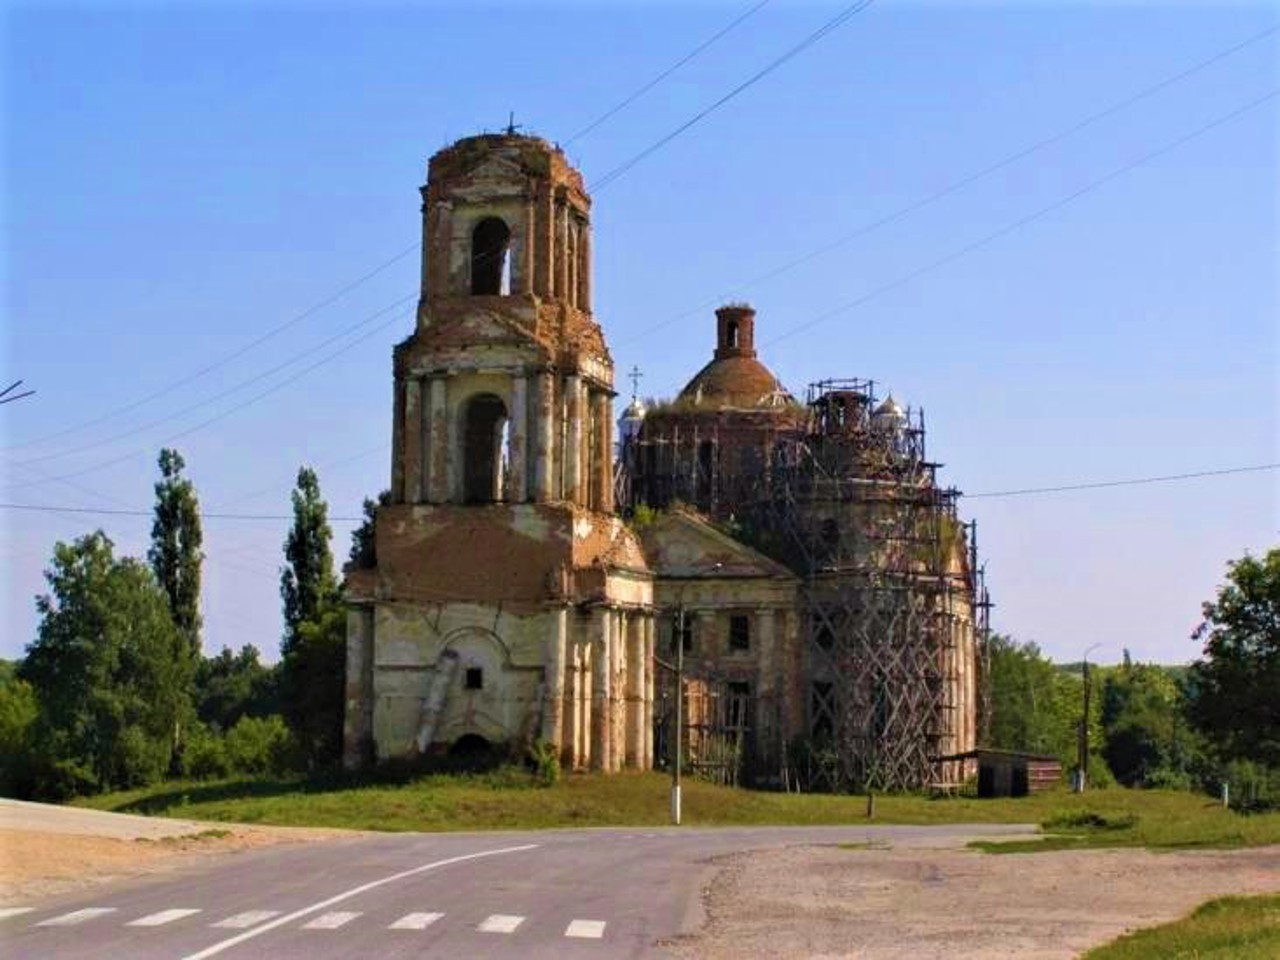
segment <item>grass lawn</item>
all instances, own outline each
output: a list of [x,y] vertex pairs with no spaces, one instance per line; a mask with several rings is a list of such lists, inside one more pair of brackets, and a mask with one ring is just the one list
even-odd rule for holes
[[1085,960],[1145,960],[1156,956],[1165,960],[1212,960],[1216,958],[1235,960],[1273,960],[1280,955],[1280,894],[1251,897],[1234,896],[1210,901],[1182,920],[1130,934],[1086,954]]
[[[171,782],[149,788],[88,798],[77,802],[97,809],[218,821],[378,830],[444,831],[565,827],[658,826],[668,823],[669,779],[658,773],[570,776],[553,787],[540,787],[521,771],[501,771],[487,775],[425,777],[402,784],[343,784],[294,780]],[[882,795],[875,798],[875,818],[868,821],[864,796],[790,795],[721,787],[697,781],[684,782],[684,822],[691,826],[994,823],[1046,824],[1050,830],[1066,833],[1027,844],[983,844],[983,848],[1005,851],[1072,846],[1224,847],[1280,843],[1280,813],[1245,816],[1226,811],[1208,797],[1172,791],[1095,790],[1080,796],[1059,790],[1026,798],[989,800]]]

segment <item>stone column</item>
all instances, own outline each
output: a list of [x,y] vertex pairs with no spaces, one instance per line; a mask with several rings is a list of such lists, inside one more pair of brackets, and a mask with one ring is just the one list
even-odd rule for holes
[[343,764],[346,769],[357,769],[373,757],[367,756],[367,748],[371,745],[374,698],[373,680],[373,609],[366,606],[350,606],[347,611],[347,624],[344,721],[343,728]]
[[652,769],[654,762],[653,728],[654,724],[655,688],[656,621],[652,614],[648,614],[643,619],[644,631],[645,684],[643,695],[643,741],[644,745],[642,765],[643,769]]
[[405,503],[404,460],[404,432],[405,386],[402,379],[398,378],[394,381],[393,406],[392,465],[391,478],[391,502],[396,503]]
[[595,731],[593,723],[594,689],[594,671],[599,652],[589,638],[580,644],[581,667],[580,672],[580,697],[578,707],[578,751],[579,757],[578,766],[584,769],[595,764],[592,749],[595,737]]
[[541,503],[550,501],[552,497],[554,434],[553,402],[554,398],[554,386],[551,371],[538,371],[536,378],[537,390],[534,407],[534,434],[532,471],[534,480],[534,501]]
[[778,701],[779,695],[776,678],[780,675],[776,630],[776,614],[773,608],[761,608],[756,611],[753,644],[757,644],[757,656],[758,670],[755,694],[755,715],[750,721],[758,733],[756,740],[758,750],[767,751],[772,749],[765,739],[765,732],[776,733],[773,728],[777,712],[774,706]]
[[580,310],[589,313],[591,309],[591,267],[590,224],[584,221],[580,228],[579,251],[579,294],[578,305]]
[[582,504],[585,499],[582,495],[583,477],[581,452],[583,431],[583,418],[586,414],[582,402],[582,382],[580,376],[574,372],[563,379],[567,428],[567,436],[563,452],[564,474],[564,499],[575,504]]
[[527,468],[528,456],[528,417],[527,380],[524,375],[520,374],[513,377],[512,383],[508,459],[508,501],[516,503],[527,502],[529,489]]
[[629,618],[627,637],[628,645],[627,682],[627,739],[626,762],[628,767],[643,768],[644,752],[644,698],[647,682],[646,675],[648,667],[645,655],[645,616],[637,613]]
[[[562,746],[568,611],[564,608],[552,611],[550,618],[550,629],[548,635],[545,674],[545,698],[546,710],[543,720],[542,738],[559,750]],[[565,759],[562,753],[561,762]]]
[[610,704],[611,732],[610,771],[621,770],[625,760],[627,735],[626,724],[626,690],[624,683],[628,667],[626,660],[627,644],[627,614],[623,611],[616,611],[613,616],[613,622],[611,630],[612,647],[611,694]]
[[435,376],[428,379],[428,404],[427,423],[425,499],[429,502],[437,504],[446,502],[448,498],[447,474],[449,433],[447,423],[447,379],[443,376]]
[[598,495],[591,504],[592,509],[609,514],[613,511],[613,466],[611,405],[609,393],[602,391],[595,391],[591,397],[591,404],[596,440],[591,467],[593,471],[593,485]]
[[592,623],[592,661],[591,760],[590,765],[592,769],[606,771],[611,770],[611,694],[612,612],[603,606],[593,610]]
[[569,246],[568,231],[568,206],[566,202],[558,201],[556,208],[556,216],[557,222],[556,233],[555,292],[556,296],[565,301],[569,300],[568,291]]
[[409,503],[421,503],[422,422],[421,383],[417,378],[407,378],[405,382],[404,422],[402,432],[404,447],[404,475],[405,501]]

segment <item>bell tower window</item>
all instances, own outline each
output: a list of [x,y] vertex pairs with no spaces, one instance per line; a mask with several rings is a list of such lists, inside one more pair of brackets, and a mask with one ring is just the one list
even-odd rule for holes
[[739,329],[738,322],[736,320],[728,322],[726,329],[727,346],[732,349],[737,349],[739,346]]
[[510,292],[510,230],[504,221],[496,217],[489,217],[479,221],[472,234],[471,259],[471,294],[476,295],[502,295]]
[[503,472],[503,443],[506,436],[507,411],[502,399],[492,394],[482,394],[470,399],[465,409],[463,424],[464,444],[464,501],[470,503],[492,503],[502,499],[504,483]]

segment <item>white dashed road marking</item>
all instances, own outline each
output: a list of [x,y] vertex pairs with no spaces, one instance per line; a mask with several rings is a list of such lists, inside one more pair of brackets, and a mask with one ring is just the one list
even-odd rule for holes
[[603,937],[606,921],[584,920],[573,920],[566,929],[564,936],[574,938],[598,939]]
[[35,926],[69,926],[76,925],[103,915],[115,912],[115,908],[86,908],[40,922]]
[[327,930],[336,929],[342,926],[361,915],[361,912],[333,912],[324,914],[304,925],[302,929],[312,929]]
[[411,913],[401,918],[390,925],[389,929],[398,930],[422,930],[443,917],[443,913],[423,912],[425,913]]
[[232,929],[244,929],[279,915],[280,911],[266,910],[259,910],[255,911],[249,911],[234,915],[211,925],[215,928]]
[[180,908],[178,909],[170,909],[146,916],[130,922],[125,925],[133,927],[152,927],[164,925],[182,918],[201,912],[201,909]]
[[538,844],[522,845],[462,855],[432,862],[371,881],[335,895],[327,899],[266,922],[188,956],[183,960],[206,960],[248,940],[262,935],[272,930],[338,903],[382,886],[458,863],[536,849]]
[[9,907],[7,908],[0,908],[0,919],[6,918],[31,912],[35,909],[31,907]]
[[499,933],[508,934],[514,932],[523,922],[525,918],[521,916],[503,915],[491,915],[482,922],[477,928],[478,932]]

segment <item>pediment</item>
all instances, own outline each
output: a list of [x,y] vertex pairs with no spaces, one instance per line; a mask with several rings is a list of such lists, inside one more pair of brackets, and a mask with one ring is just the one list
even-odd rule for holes
[[471,170],[469,175],[473,180],[496,181],[512,181],[523,182],[525,175],[518,158],[503,155],[496,153],[490,153],[484,161]]
[[699,515],[685,508],[675,508],[660,515],[639,532],[650,567],[658,577],[699,578],[743,578],[796,579],[787,568],[745,544],[720,531]]

